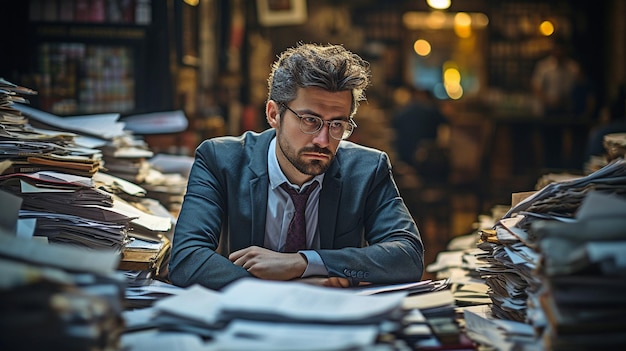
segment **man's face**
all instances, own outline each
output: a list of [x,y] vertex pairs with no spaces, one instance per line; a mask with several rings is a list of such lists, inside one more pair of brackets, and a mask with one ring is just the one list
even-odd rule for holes
[[[329,135],[328,126],[325,122],[320,132],[313,134],[305,134],[300,129],[300,120],[291,110],[287,109],[280,116],[276,115],[274,122],[268,117],[269,124],[276,129],[277,137],[277,158],[281,168],[290,181],[300,185],[315,176],[324,173],[328,168],[333,159],[340,141],[333,138]],[[300,115],[311,115],[319,117],[326,121],[337,119],[347,120],[349,116],[352,102],[351,91],[331,92],[315,87],[300,88],[296,99],[288,103],[289,107]]]

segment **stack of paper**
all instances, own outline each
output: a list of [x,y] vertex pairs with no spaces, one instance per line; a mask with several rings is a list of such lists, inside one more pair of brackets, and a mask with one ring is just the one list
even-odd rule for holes
[[[69,129],[57,129],[63,126],[72,126],[71,122],[65,121],[61,123],[59,118],[42,112],[22,104],[12,104],[11,108],[23,118],[19,125],[2,123],[3,128],[0,137],[0,146],[4,151],[2,161],[6,164],[1,170],[1,174],[14,173],[27,173],[47,170],[56,171],[85,176],[91,176],[100,169],[102,155],[100,151],[89,146],[83,146],[76,143],[78,136]],[[29,123],[42,115],[56,117],[43,120],[50,124],[41,123],[43,126],[57,128],[56,130],[43,129],[34,127]],[[72,121],[78,126],[85,126],[84,121]]]
[[118,268],[122,270],[139,271],[151,271],[155,277],[159,275],[170,254],[171,246],[171,241],[165,236],[160,236],[160,241],[155,242],[143,240],[138,238],[133,238],[125,246],[122,255],[122,259]]
[[[0,159],[0,188],[23,199],[20,220],[32,222],[28,227],[21,230],[19,235],[45,237],[51,242],[62,243],[94,249],[111,249],[122,251],[127,243],[134,237],[162,244],[157,257],[138,265],[135,249],[130,250],[126,258],[135,263],[133,267],[149,265],[155,274],[168,259],[169,244],[165,244],[164,235],[170,235],[174,220],[168,210],[153,199],[145,197],[148,191],[136,184],[148,176],[150,166],[146,160],[153,155],[144,142],[133,138],[124,128],[125,124],[118,121],[120,116],[116,113],[82,116],[60,117],[9,100],[14,117],[14,125],[3,125],[0,134],[0,149],[3,155]],[[125,168],[127,163],[131,165],[129,170]],[[16,91],[26,91],[12,87]],[[30,123],[40,127],[35,128]]]
[[524,231],[515,227],[524,217],[517,217],[512,219],[504,219],[497,222],[495,230],[481,230],[481,241],[477,246],[485,252],[476,256],[483,262],[478,268],[482,278],[489,287],[489,296],[492,302],[492,310],[495,317],[521,322],[526,321],[527,293],[529,289],[534,289],[538,286],[539,282],[533,272],[537,265],[539,257],[528,245]]
[[609,349],[617,349],[626,345],[626,316],[626,279],[626,261],[623,256],[626,251],[626,197],[602,192],[591,192],[585,197],[574,222],[537,221],[532,224],[531,229],[538,238],[538,249],[544,258],[538,270],[542,282],[541,289],[532,295],[529,304],[533,308],[532,312],[534,325],[542,332],[543,339],[549,343],[548,348],[553,350],[590,349],[594,348]]
[[130,236],[153,242],[160,242],[163,235],[169,235],[175,221],[175,219],[169,211],[158,200],[148,197],[145,188],[121,178],[103,172],[99,172],[93,176],[94,186],[111,194],[113,200],[113,210],[126,215],[132,218]]
[[52,129],[64,132],[72,132],[77,134],[75,141],[77,145],[90,148],[103,146],[107,141],[124,135],[124,123],[119,121],[119,113],[99,114],[80,116],[60,117],[31,107],[23,104],[17,104],[13,107],[28,116],[30,123],[38,127]]
[[[158,325],[152,324],[153,310],[146,308],[154,305],[158,301],[176,295],[185,291],[185,289],[159,280],[146,280],[140,283],[134,283],[135,279],[127,279],[125,280],[129,282],[125,292],[125,302],[128,309],[124,312],[127,330],[141,329],[149,326],[157,327]],[[142,317],[149,317],[147,319]]]
[[626,133],[612,133],[604,136],[603,141],[603,145],[607,152],[607,159],[612,160],[618,158],[624,158],[626,155]]
[[119,350],[120,336],[124,329],[124,321],[122,317],[124,282],[113,273],[119,256],[114,252],[89,252],[70,247],[44,243],[16,237],[12,234],[0,229],[0,329],[0,344],[4,350]]
[[135,138],[131,135],[126,135],[118,137],[108,142],[100,148],[103,153],[103,158],[105,165],[106,172],[110,174],[134,183],[142,183],[147,176],[150,170],[150,165],[147,160],[154,155],[145,142],[141,139]]
[[157,200],[161,203],[173,213],[177,213],[181,208],[186,190],[188,178],[179,173],[164,173],[154,168],[152,168],[146,177],[143,185],[147,192],[147,196]]
[[25,228],[17,233],[20,236],[29,237],[33,235],[46,238],[50,242],[67,244],[92,249],[108,249],[120,252],[127,239],[127,234],[132,217],[112,211],[113,199],[111,195],[92,186],[92,179],[85,177],[56,172],[38,172],[34,173],[17,173],[0,176],[0,189],[21,198],[21,208],[19,212],[20,222],[27,223],[32,220],[32,228]]
[[64,126],[71,127],[75,130],[86,131],[89,127],[91,122],[80,120],[72,123],[24,105],[25,99],[17,100],[17,93],[35,93],[25,88],[18,87],[3,80],[0,83],[0,92],[3,114],[7,116],[2,121],[0,136],[0,190],[14,195],[20,199],[19,225],[16,232],[18,236],[44,238],[51,242],[67,244],[92,249],[108,249],[120,252],[125,242],[132,217],[111,210],[114,204],[112,196],[105,191],[95,188],[91,177],[100,169],[102,155],[99,150],[75,144],[76,135],[73,131],[63,130],[52,131],[33,127],[29,117],[40,118],[45,122],[40,124],[59,129]]
[[[402,302],[406,295],[403,291],[364,296],[345,289],[335,289],[290,282],[267,281],[250,278],[236,281],[219,292],[195,285],[155,303],[146,322],[149,327],[158,327],[162,332],[166,331],[196,335],[206,340],[205,347],[218,350],[352,350],[374,344],[379,333],[381,323],[390,319],[397,319],[402,312]],[[127,335],[136,347],[129,350],[139,349],[134,332]],[[135,329],[141,329],[135,324]]]
[[479,247],[486,252],[479,257],[486,263],[478,268],[490,289],[489,293],[493,302],[491,312],[497,318],[528,323],[538,332],[537,338],[551,343],[548,349],[588,348],[602,345],[609,348],[626,343],[626,339],[618,333],[626,324],[621,316],[626,305],[621,289],[626,287],[622,281],[626,271],[623,259],[617,252],[624,252],[626,236],[626,212],[623,202],[626,198],[626,160],[618,159],[588,176],[551,183],[514,206],[499,220],[492,230],[482,230]]
[[[11,126],[13,127],[22,126],[29,121],[24,117],[20,111],[14,108],[14,102],[27,103],[28,101],[21,95],[35,95],[37,92],[27,88],[16,85],[0,77],[0,122],[5,126]],[[3,133],[10,133],[13,128],[4,128]]]

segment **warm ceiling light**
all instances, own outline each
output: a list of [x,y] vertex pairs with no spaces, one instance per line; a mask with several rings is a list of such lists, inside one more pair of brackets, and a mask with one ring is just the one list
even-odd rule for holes
[[434,11],[430,13],[426,19],[426,24],[428,28],[433,29],[439,29],[443,28],[446,23],[446,19],[447,17],[445,13],[441,11]]
[[414,50],[418,55],[423,56],[427,56],[431,51],[431,46],[429,42],[423,39],[419,39],[415,41],[413,46]]
[[441,10],[449,8],[451,4],[451,0],[427,0],[427,4],[432,8]]
[[540,33],[545,36],[549,36],[553,34],[554,32],[554,26],[551,21],[545,20],[547,21],[544,21],[540,24],[539,29]]

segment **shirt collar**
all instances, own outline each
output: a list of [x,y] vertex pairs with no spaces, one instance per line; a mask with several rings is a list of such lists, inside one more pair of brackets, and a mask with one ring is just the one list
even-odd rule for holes
[[[270,187],[273,191],[283,183],[286,182],[299,191],[301,189],[296,185],[290,183],[280,168],[276,155],[276,137],[274,137],[270,143],[268,151],[268,171],[269,177]],[[307,183],[303,184],[303,188],[304,188],[313,182],[317,180],[319,184],[320,190],[322,187],[324,177],[324,173],[316,176]]]

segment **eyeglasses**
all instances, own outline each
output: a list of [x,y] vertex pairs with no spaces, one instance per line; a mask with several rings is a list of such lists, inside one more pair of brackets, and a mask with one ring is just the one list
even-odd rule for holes
[[292,112],[299,120],[299,126],[301,131],[306,134],[316,134],[323,128],[324,123],[328,124],[330,136],[336,140],[344,140],[350,137],[352,133],[357,126],[353,119],[347,120],[334,120],[324,121],[321,117],[310,115],[301,115],[299,114],[284,103],[279,104]]

